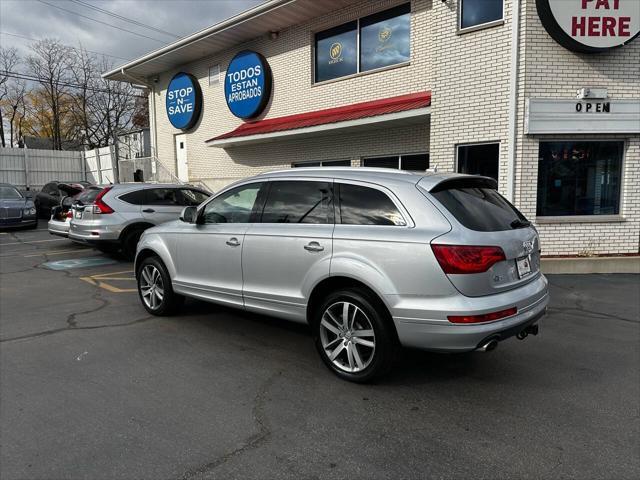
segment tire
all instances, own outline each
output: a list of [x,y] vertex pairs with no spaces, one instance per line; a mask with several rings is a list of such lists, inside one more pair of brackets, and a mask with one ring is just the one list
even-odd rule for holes
[[[340,378],[353,382],[366,383],[387,373],[392,367],[398,348],[397,336],[385,307],[380,300],[364,289],[352,288],[331,292],[313,313],[312,325],[316,348],[326,366]],[[347,307],[347,326],[343,323],[345,303]]]
[[128,260],[133,260],[135,257],[137,245],[142,234],[145,229],[135,228],[127,232],[126,232],[121,241],[122,249],[123,256]]
[[173,291],[170,277],[163,263],[158,257],[152,256],[144,259],[137,270],[136,277],[139,296],[144,308],[151,314],[157,316],[167,316],[172,314],[179,310],[184,301],[184,297],[177,294]]

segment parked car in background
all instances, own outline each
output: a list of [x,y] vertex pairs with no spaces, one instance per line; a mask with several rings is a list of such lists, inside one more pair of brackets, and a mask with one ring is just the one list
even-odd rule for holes
[[128,183],[111,185],[101,189],[91,204],[82,205],[76,204],[72,205],[73,217],[70,224],[69,238],[75,241],[89,244],[104,251],[121,250],[126,257],[133,258],[139,238],[146,229],[165,222],[177,219],[185,206],[196,206],[208,199],[211,193],[188,185],[170,184],[158,184]]
[[34,199],[35,204],[39,218],[51,218],[51,213],[53,208],[60,205],[62,198],[69,194],[59,187],[62,185],[77,186],[80,190],[92,184],[85,181],[69,182],[53,181],[44,185],[41,191],[37,192]]
[[0,183],[0,228],[13,228],[18,227],[37,228],[37,222],[36,209],[33,200],[22,193],[13,185],[4,183]]
[[184,295],[310,324],[320,357],[331,370],[344,379],[363,383],[389,370],[398,345],[448,352],[493,350],[499,342],[516,334],[521,338],[534,333],[548,303],[547,281],[540,271],[540,250],[537,232],[524,216],[497,192],[496,180],[480,176],[329,167],[268,173],[232,185],[198,207],[186,207],[179,220],[146,231],[138,245],[135,268],[141,302],[149,313],[162,316],[178,309]]
[[81,190],[77,190],[77,186],[69,185],[60,185],[60,188],[70,195],[63,198],[59,206],[53,207],[51,217],[48,223],[48,230],[50,234],[64,237],[68,237],[71,220],[73,216],[72,206],[75,204],[82,205],[92,204],[96,197],[103,187],[90,185]]

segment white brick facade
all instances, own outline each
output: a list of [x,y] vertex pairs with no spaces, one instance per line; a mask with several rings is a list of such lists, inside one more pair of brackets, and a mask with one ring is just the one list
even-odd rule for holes
[[[455,150],[457,144],[492,141],[500,141],[500,190],[506,191],[509,141],[509,93],[513,1],[505,0],[503,24],[461,34],[457,30],[458,0],[412,0],[411,64],[315,85],[313,81],[313,37],[315,32],[406,2],[399,0],[364,0],[343,9],[282,30],[275,40],[266,35],[215,55],[164,73],[158,79],[155,96],[157,155],[164,164],[175,169],[174,135],[181,133],[170,125],[165,110],[166,87],[172,76],[179,71],[191,72],[200,81],[204,102],[201,120],[187,135],[189,179],[203,181],[216,190],[234,180],[267,170],[290,167],[291,162],[348,159],[358,167],[363,156],[429,152],[431,165],[447,171],[455,170]],[[606,87],[612,99],[640,98],[640,40],[603,54],[592,55],[569,52],[548,36],[538,17],[534,0],[521,0],[514,202],[529,219],[536,220],[538,149],[540,139],[607,139],[622,138],[625,142],[624,173],[622,189],[621,218],[613,222],[590,221],[586,223],[538,223],[545,255],[622,254],[638,253],[640,228],[640,136],[531,136],[524,133],[525,100],[538,97],[572,99],[579,87]],[[245,49],[255,50],[266,57],[273,71],[274,86],[271,100],[261,118],[271,118],[424,91],[432,91],[431,119],[423,124],[370,130],[363,132],[235,147],[226,149],[207,147],[204,141],[238,127],[241,121],[232,115],[225,104],[223,79],[227,65],[236,52]],[[208,68],[220,64],[220,83],[209,86]]]

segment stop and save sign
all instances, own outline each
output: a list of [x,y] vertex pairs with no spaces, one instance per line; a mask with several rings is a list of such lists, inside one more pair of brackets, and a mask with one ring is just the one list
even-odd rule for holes
[[171,124],[177,129],[187,130],[193,127],[197,122],[199,118],[202,106],[202,94],[197,79],[193,76],[187,73],[182,72],[175,75],[170,82],[166,94],[166,108],[168,117]]
[[566,48],[573,51],[588,53],[600,52],[626,44],[639,35],[640,31],[640,0],[536,0],[538,13],[545,28],[556,41]]
[[242,119],[247,119],[256,117],[264,110],[270,98],[272,85],[272,74],[269,65],[264,57],[256,52],[247,50],[239,53],[232,59],[227,69],[225,77],[225,94],[227,106],[233,115]]

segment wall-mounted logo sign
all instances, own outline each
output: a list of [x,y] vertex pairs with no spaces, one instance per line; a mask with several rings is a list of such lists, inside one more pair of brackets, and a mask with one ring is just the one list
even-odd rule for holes
[[193,127],[199,119],[202,107],[202,93],[197,79],[193,76],[187,73],[182,72],[175,75],[171,80],[167,89],[166,98],[166,108],[168,117],[171,124],[177,129],[187,130]]
[[332,44],[331,44],[329,53],[330,59],[329,64],[331,64],[343,61],[342,57],[343,47],[341,43],[340,42],[336,42]]
[[264,110],[270,98],[272,87],[272,72],[266,60],[261,54],[251,51],[242,51],[232,59],[228,67],[225,78],[225,94],[227,106],[233,115],[242,119],[247,119],[256,117]]
[[640,34],[640,0],[536,0],[537,11],[543,25],[551,37],[564,47],[575,52],[590,53],[602,52],[612,48],[619,47],[631,41]]

